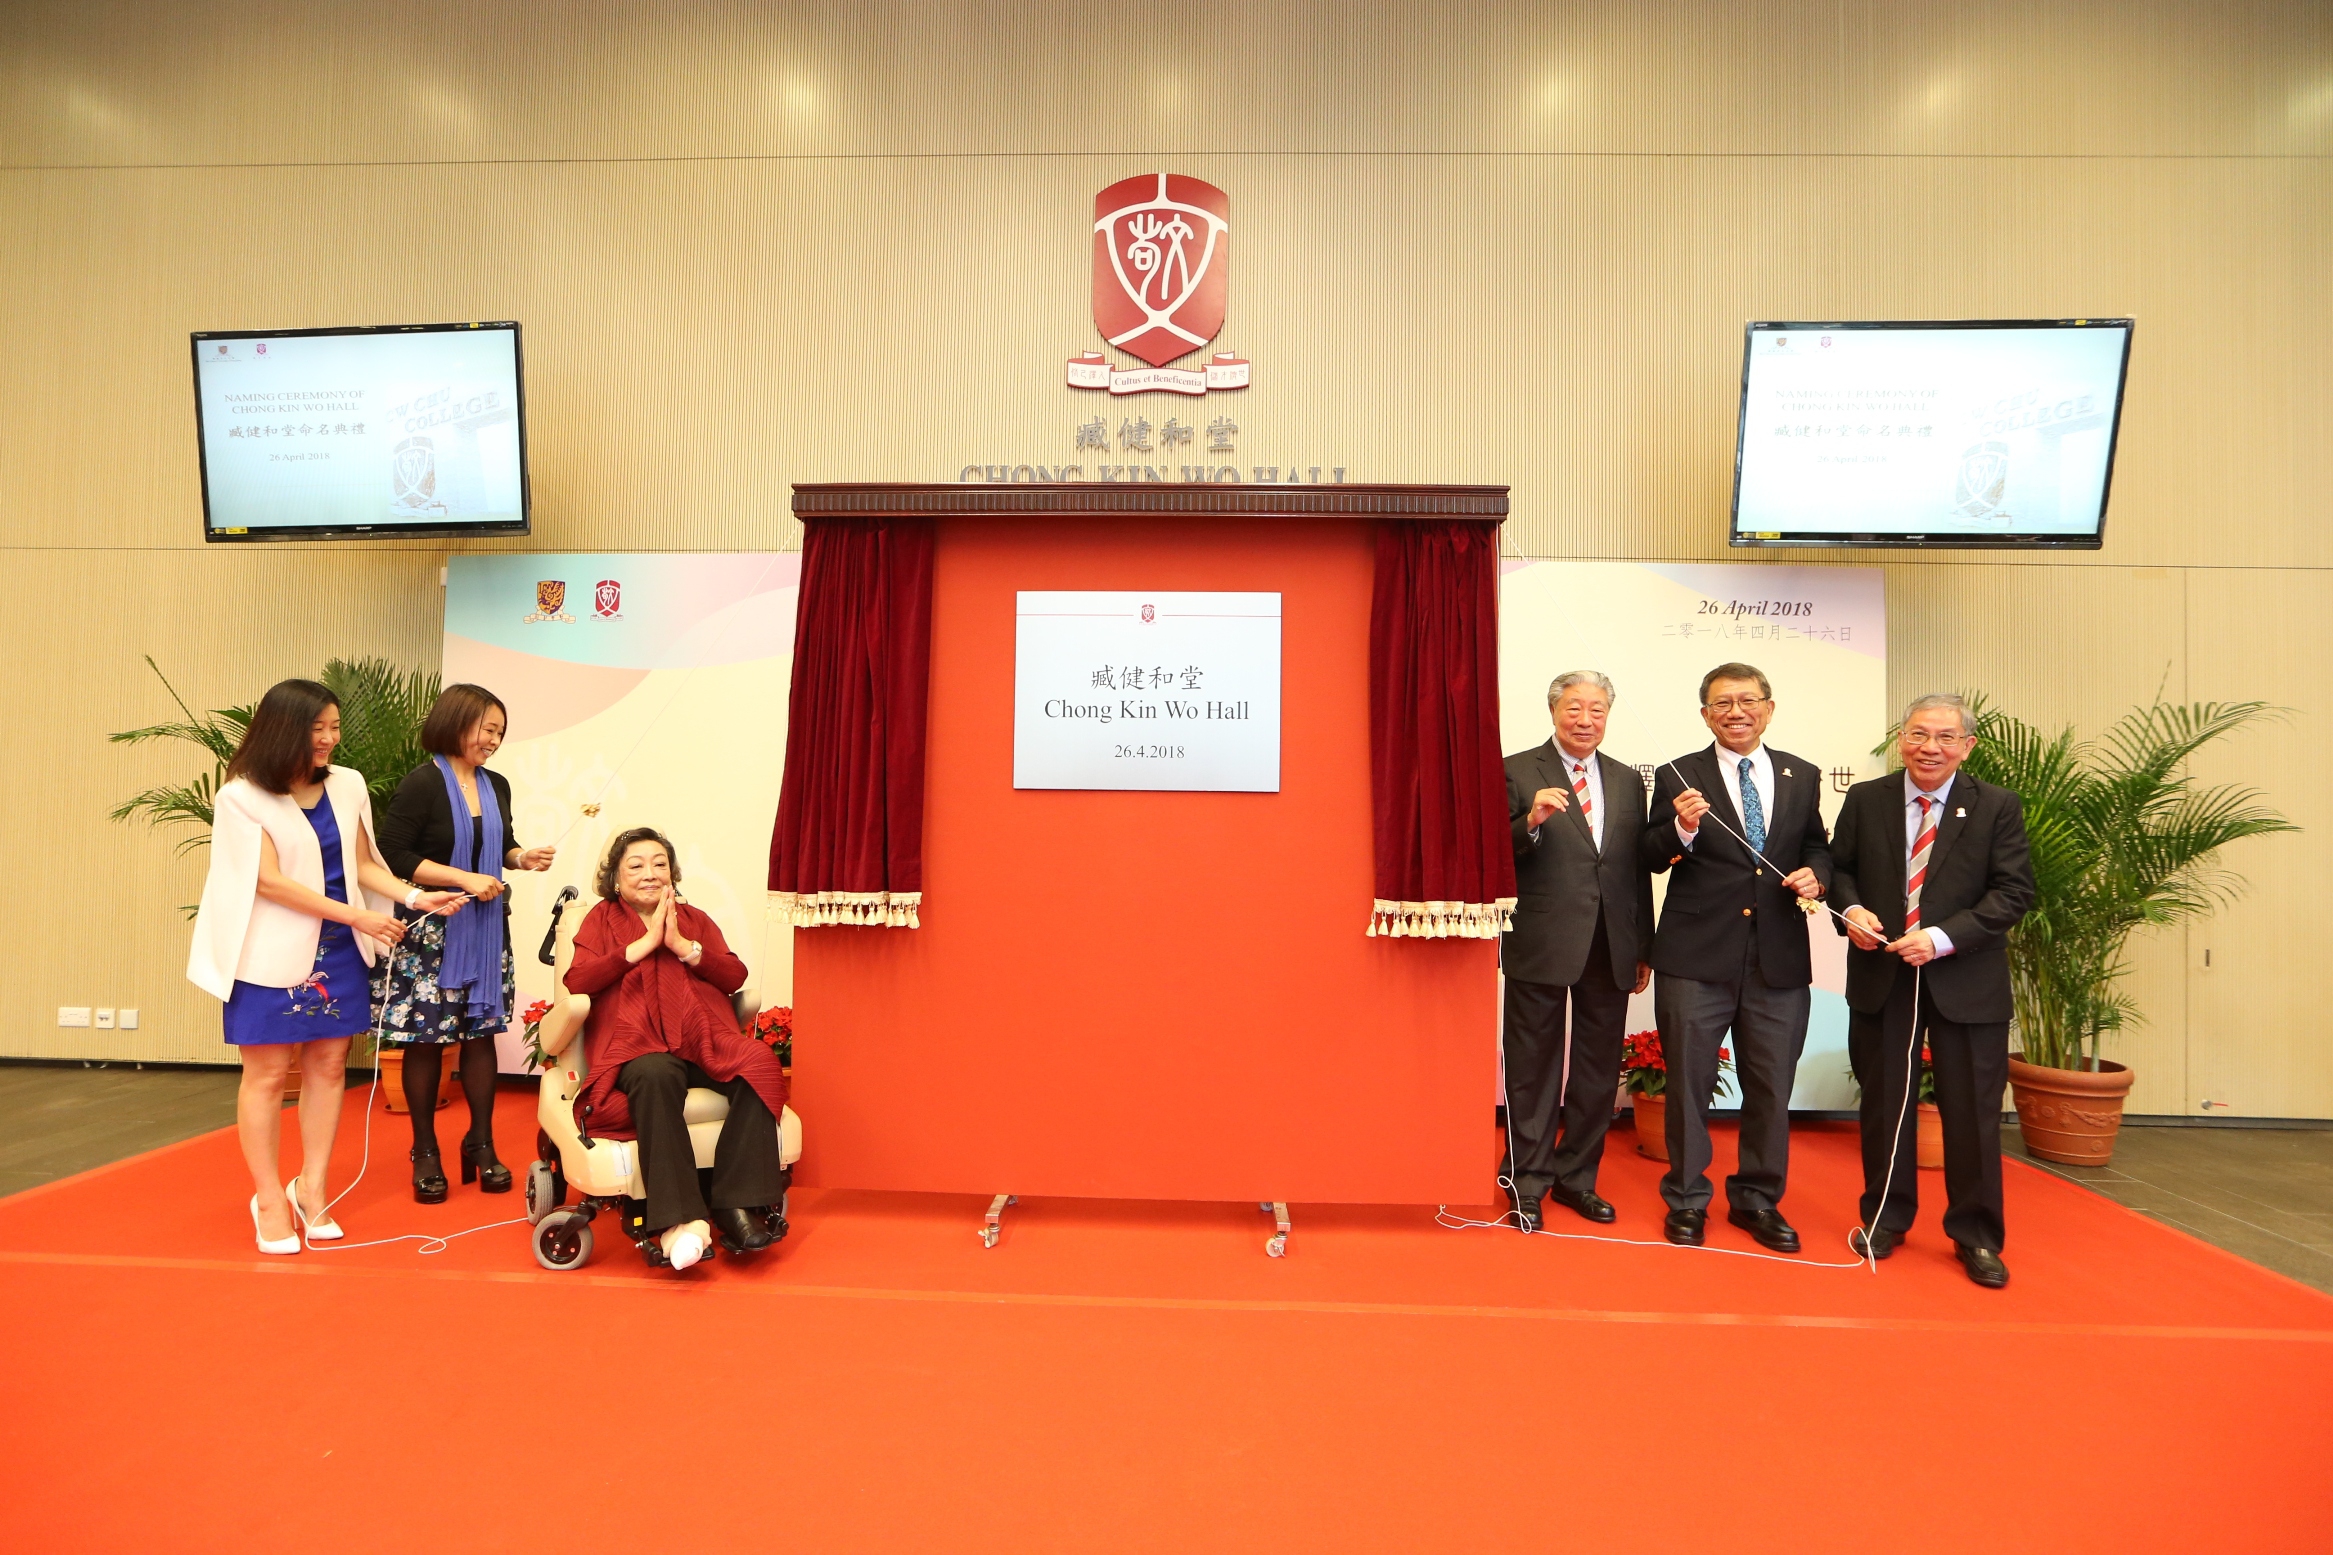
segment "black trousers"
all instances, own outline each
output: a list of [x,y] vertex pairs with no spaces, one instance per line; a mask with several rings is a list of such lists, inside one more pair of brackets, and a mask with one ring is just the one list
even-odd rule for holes
[[[1569,986],[1506,979],[1502,1038],[1508,1143],[1507,1173],[1523,1203],[1538,1203],[1556,1182],[1573,1193],[1593,1191],[1615,1102],[1629,990],[1614,980],[1607,931],[1600,915],[1580,980]],[[1567,1002],[1571,1018],[1567,1045],[1565,1022]]]
[[1707,1124],[1708,1103],[1718,1074],[1719,1050],[1729,1039],[1741,1101],[1737,1171],[1724,1182],[1728,1205],[1749,1212],[1778,1207],[1787,1186],[1789,1134],[1788,1105],[1804,1044],[1811,1003],[1810,986],[1775,987],[1759,971],[1754,933],[1741,972],[1729,981],[1706,981],[1657,973],[1655,983],[1656,1018],[1667,1068],[1665,1127],[1671,1164],[1660,1185],[1670,1209],[1706,1209],[1713,1195],[1706,1173],[1715,1156]]
[[654,1232],[710,1214],[683,1111],[686,1092],[693,1086],[721,1091],[730,1107],[718,1137],[711,1181],[712,1208],[754,1208],[774,1204],[782,1193],[782,1163],[775,1117],[744,1076],[722,1085],[694,1063],[669,1053],[652,1053],[632,1059],[620,1068],[614,1085],[627,1096],[635,1124],[641,1177],[646,1185],[646,1226]]
[[[2004,1247],[2000,1135],[2003,1097],[2007,1082],[2007,1022],[1959,1024],[1936,1013],[1929,990],[1922,988],[1920,1016],[1931,1058],[1944,1143],[1946,1207],[1942,1229],[1954,1242],[1998,1252]],[[1901,969],[1881,1014],[1850,1013],[1849,1061],[1861,1088],[1860,1123],[1865,1190],[1860,1201],[1860,1222],[1903,1234],[1917,1216],[1916,1093],[1905,1102],[1906,1077],[1917,1073],[1918,1049],[1911,1036],[1913,975]],[[1901,1112],[1901,1125],[1894,1139],[1894,1173],[1890,1180],[1890,1134]]]

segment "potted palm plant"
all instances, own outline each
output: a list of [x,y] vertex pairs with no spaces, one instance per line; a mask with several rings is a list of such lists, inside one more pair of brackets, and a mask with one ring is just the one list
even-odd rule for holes
[[1979,738],[1965,764],[1970,773],[2021,795],[2037,891],[2032,909],[2011,933],[2008,948],[2019,1046],[2009,1059],[2012,1089],[2027,1153],[2067,1164],[2100,1165],[2110,1159],[2133,1074],[2101,1054],[2101,1043],[2141,1016],[2122,984],[2132,932],[2206,915],[2237,894],[2244,882],[2220,864],[2220,850],[2241,839],[2298,829],[2245,786],[2198,784],[2185,767],[2201,747],[2278,713],[2265,702],[2153,703],[2129,712],[2096,741],[2078,740],[2070,726],[2051,736],[1971,696]]
[[[364,773],[374,802],[384,805],[404,775],[427,759],[418,736],[441,685],[436,671],[401,671],[382,659],[328,661],[320,680],[340,698],[343,733],[335,761]],[[181,720],[110,734],[113,743],[134,744],[175,739],[197,746],[210,760],[210,767],[182,783],[156,785],[122,802],[109,813],[115,821],[143,820],[152,829],[180,828],[173,854],[183,855],[208,845],[216,792],[232,754],[250,725],[251,706],[214,709],[197,716],[149,656],[145,659],[183,715]],[[379,1058],[383,1088],[402,1109],[401,1054],[394,1049]],[[374,1057],[370,1035],[352,1043],[348,1061],[359,1066]],[[456,1079],[448,1065],[439,1105],[450,1096]],[[297,1066],[287,1082],[286,1096],[297,1094]],[[181,910],[191,919],[197,909],[188,904]]]

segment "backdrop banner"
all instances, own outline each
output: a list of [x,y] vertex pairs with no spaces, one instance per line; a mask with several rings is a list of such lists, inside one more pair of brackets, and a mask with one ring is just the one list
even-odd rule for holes
[[[1643,564],[1508,558],[1503,562],[1500,616],[1500,709],[1503,749],[1511,753],[1548,740],[1552,731],[1545,696],[1554,676],[1575,669],[1601,670],[1617,689],[1603,751],[1650,777],[1657,764],[1711,744],[1697,709],[1699,677],[1722,662],[1748,662],[1769,676],[1777,706],[1766,736],[1772,746],[1819,763],[1825,774],[1822,814],[1829,825],[1849,784],[1884,771],[1884,761],[1870,753],[1892,720],[1886,701],[1884,580],[1877,568]],[[1803,1109],[1851,1109],[1857,1097],[1846,1059],[1845,946],[1827,914],[1809,919],[1814,971],[1811,1023],[1791,1105]],[[1631,1002],[1628,1031],[1654,1028],[1650,988]],[[1656,903],[1665,892],[1666,875],[1656,875]],[[1739,1106],[1730,1090],[1717,1105]]]
[[[791,935],[769,926],[764,882],[781,777],[800,558],[797,553],[739,554],[461,554],[448,563],[443,678],[482,684],[509,706],[509,734],[491,765],[512,783],[515,835],[529,846],[555,842],[560,856],[549,874],[509,873],[520,1008],[550,992],[550,970],[535,959],[559,888],[572,883],[583,895],[570,911],[589,909],[600,854],[617,831],[651,825],[670,837],[683,875],[679,894],[714,917],[770,1005],[791,997]],[[523,1069],[523,1041],[516,1018],[498,1047],[505,1072]]]

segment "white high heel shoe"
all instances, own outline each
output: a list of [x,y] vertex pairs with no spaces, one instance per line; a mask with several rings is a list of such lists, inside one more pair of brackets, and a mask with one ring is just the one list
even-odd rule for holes
[[257,1249],[261,1254],[276,1255],[298,1254],[303,1248],[302,1238],[296,1234],[276,1239],[267,1239],[260,1227],[259,1208],[255,1193],[249,1203],[254,1228]]
[[296,1229],[303,1231],[307,1242],[337,1241],[343,1238],[344,1232],[331,1217],[328,1209],[311,1221],[303,1210],[298,1193],[300,1179],[296,1177],[284,1189],[295,1218]]
[[676,1271],[685,1270],[703,1259],[710,1249],[711,1242],[705,1222],[691,1221],[669,1228],[660,1236],[660,1244],[671,1267]]

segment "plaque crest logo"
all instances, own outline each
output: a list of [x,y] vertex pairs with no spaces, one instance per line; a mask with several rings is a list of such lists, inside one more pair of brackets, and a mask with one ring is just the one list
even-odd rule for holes
[[1093,303],[1095,321],[1108,343],[1159,367],[1206,345],[1222,327],[1227,308],[1228,199],[1223,191],[1194,178],[1163,173],[1125,179],[1101,191],[1095,200]]
[[1154,604],[1144,603],[1140,609],[1140,617],[1143,622],[1150,623],[1155,621],[1155,608]]
[[621,585],[618,580],[602,579],[595,586],[593,603],[595,612],[600,618],[615,619],[621,616]]
[[536,584],[535,597],[536,611],[523,618],[522,624],[541,622],[572,622],[574,618],[563,613],[566,585],[563,580],[542,580]]
[[1068,385],[1120,394],[1163,392],[1197,395],[1248,386],[1249,363],[1232,353],[1217,352],[1211,361],[1190,370],[1166,365],[1210,345],[1227,317],[1229,201],[1223,190],[1196,178],[1160,172],[1123,179],[1098,193],[1094,201],[1092,298],[1093,318],[1106,342],[1150,366],[1117,370],[1098,352],[1086,351],[1068,362]]

